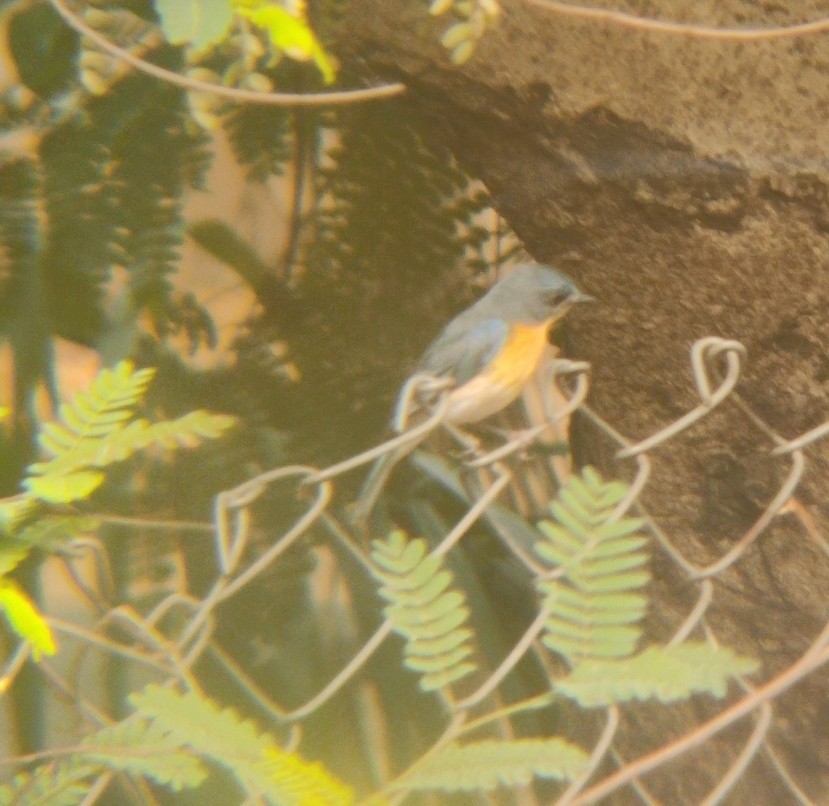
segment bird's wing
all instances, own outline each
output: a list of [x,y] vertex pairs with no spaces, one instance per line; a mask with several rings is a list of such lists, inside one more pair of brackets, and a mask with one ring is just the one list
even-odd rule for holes
[[426,351],[417,366],[417,371],[438,376],[453,378],[457,386],[462,385],[478,374],[498,353],[507,339],[509,327],[505,321],[497,318],[486,318],[473,323],[465,322],[461,319],[453,321],[437,338]]

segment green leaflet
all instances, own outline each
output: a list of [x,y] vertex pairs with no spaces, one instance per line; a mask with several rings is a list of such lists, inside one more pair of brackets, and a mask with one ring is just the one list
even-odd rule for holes
[[158,12],[162,29],[168,41],[174,44],[188,43],[198,50],[202,50],[224,38],[232,20],[233,15],[230,0],[155,0],[156,11]]
[[45,424],[39,436],[40,447],[49,458],[31,465],[23,485],[31,497],[47,503],[67,503],[87,498],[104,480],[104,474],[91,468],[101,468],[128,458],[137,452],[154,445],[170,449],[195,446],[205,439],[218,437],[234,423],[234,418],[196,410],[174,420],[155,423],[142,419],[133,419],[135,409],[142,399],[155,371],[151,369],[136,370],[130,362],[123,361],[111,369],[102,370],[87,390],[80,393],[59,408],[60,421]]
[[0,804],[15,803],[31,806],[76,806],[83,801],[89,791],[89,779],[98,771],[95,765],[74,758],[57,764],[44,764],[37,767],[32,771],[18,774],[7,784],[0,786]]
[[372,558],[374,562],[373,574],[382,584],[378,594],[389,602],[384,611],[396,630],[407,640],[404,665],[421,674],[420,685],[425,692],[440,689],[465,677],[477,668],[469,658],[475,651],[470,641],[474,633],[465,625],[470,614],[464,594],[451,587],[454,580],[452,573],[444,567],[442,558],[428,553],[428,545],[424,539],[409,540],[402,531],[393,531],[386,540],[373,540]]
[[501,785],[527,785],[535,777],[557,780],[572,780],[583,770],[589,755],[579,747],[560,738],[526,739],[510,741],[486,740],[463,745],[451,744],[429,758],[412,772],[395,783],[394,789],[411,790],[438,790],[447,792],[492,790]]
[[193,692],[181,693],[154,684],[131,696],[136,713],[85,738],[71,756],[54,763],[45,763],[30,773],[21,774],[0,789],[0,803],[16,802],[30,806],[76,806],[88,793],[89,779],[110,769],[150,780],[177,792],[199,786],[208,776],[207,762],[224,767],[231,771],[251,798],[276,806],[351,806],[355,800],[351,789],[328,773],[320,764],[307,762],[295,754],[283,751],[272,736],[260,733],[256,727],[229,709],[222,710],[210,701]]
[[232,709],[221,709],[211,701],[193,692],[182,693],[151,684],[141,692],[131,695],[129,699],[139,715],[150,722],[175,746],[189,747],[192,752],[228,769],[246,791],[264,796],[267,802],[276,806],[304,806],[311,803],[323,806],[349,806],[355,801],[351,789],[328,773],[321,765],[307,762],[295,754],[283,751],[272,736],[262,733],[251,721],[243,719]]
[[135,370],[131,362],[122,361],[114,369],[103,369],[96,377],[88,389],[79,393],[69,402],[62,405],[59,411],[61,422],[49,423],[43,430],[39,438],[40,447],[52,457],[48,461],[33,464],[29,469],[32,474],[41,474],[72,470],[90,464],[89,445],[95,440],[111,436],[119,431],[120,422],[130,417],[134,408],[143,397],[154,373],[151,369]]
[[170,738],[160,725],[133,716],[84,738],[79,753],[84,759],[104,766],[111,769],[148,778],[177,792],[198,786],[208,777],[206,766],[191,752]]
[[555,690],[586,707],[604,706],[634,700],[656,699],[664,703],[685,699],[695,693],[709,693],[716,697],[724,696],[730,677],[754,672],[759,664],[753,659],[739,655],[727,647],[714,647],[704,643],[687,642],[676,646],[653,646],[632,657],[612,660],[588,660],[581,663],[567,676],[554,684]]
[[331,57],[327,54],[309,25],[304,12],[305,3],[295,3],[296,9],[289,10],[278,4],[264,0],[232,0],[235,11],[241,16],[265,31],[271,44],[290,58],[299,61],[313,61],[326,84],[333,83],[336,73],[336,67]]
[[636,533],[643,525],[642,519],[626,517],[608,521],[615,507],[627,493],[627,487],[619,482],[604,483],[593,468],[585,468],[580,477],[573,474],[549,508],[556,521],[543,521],[537,526],[542,537],[535,544],[535,552],[551,570],[550,579],[540,579],[537,584],[550,615],[545,624],[544,644],[574,666],[592,658],[623,658],[633,653],[641,635],[640,623],[647,603],[646,597],[638,592],[651,577],[645,568],[650,556],[643,549],[648,539]]
[[81,471],[72,473],[43,476],[32,476],[24,480],[24,486],[34,498],[47,503],[55,504],[72,502],[86,498],[103,483],[105,477],[103,473],[95,471]]

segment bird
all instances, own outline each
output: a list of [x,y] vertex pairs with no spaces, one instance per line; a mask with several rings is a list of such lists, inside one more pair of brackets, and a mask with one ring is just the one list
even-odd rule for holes
[[[453,318],[427,348],[418,362],[412,376],[431,376],[445,381],[448,386],[441,423],[451,427],[476,423],[501,411],[518,398],[535,373],[544,357],[550,331],[575,303],[593,301],[593,297],[583,293],[569,277],[553,267],[537,263],[526,263],[516,267],[491,287],[483,297]],[[378,459],[367,476],[351,512],[352,520],[356,525],[365,525],[382,488],[395,465],[418,445],[419,440],[391,450]],[[425,411],[435,401],[433,394],[430,399],[417,401]],[[404,385],[397,407],[407,390]]]

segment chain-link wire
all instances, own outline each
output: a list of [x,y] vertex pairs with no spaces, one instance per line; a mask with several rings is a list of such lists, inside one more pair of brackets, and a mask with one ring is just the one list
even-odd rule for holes
[[[553,359],[543,368],[541,390],[543,420],[511,434],[496,449],[475,449],[463,463],[470,503],[462,517],[431,550],[436,556],[450,553],[477,522],[487,518],[509,553],[536,578],[555,578],[557,573],[540,564],[492,516],[492,506],[516,480],[516,464],[506,461],[528,450],[555,426],[560,429],[575,411],[618,447],[617,458],[635,463],[630,491],[614,510],[614,520],[633,510],[643,517],[656,542],[698,593],[669,642],[677,645],[699,630],[712,646],[720,642],[706,615],[717,597],[719,576],[750,553],[776,517],[792,512],[815,543],[829,555],[829,547],[795,493],[806,469],[805,449],[829,436],[829,421],[789,441],[778,435],[735,394],[746,353],[740,342],[711,337],[695,342],[691,351],[691,372],[700,403],[638,443],[628,440],[585,403],[589,389],[589,364]],[[289,548],[314,532],[316,541],[324,534],[352,558],[370,581],[372,562],[352,523],[332,511],[333,483],[344,474],[413,443],[441,426],[447,392],[443,382],[418,376],[404,388],[394,419],[401,434],[376,448],[324,469],[294,465],[267,472],[217,496],[212,529],[218,574],[207,594],[199,599],[185,592],[173,592],[142,617],[129,605],[103,611],[92,590],[83,591],[102,614],[97,626],[86,629],[56,617],[50,621],[53,628],[196,689],[193,665],[208,653],[272,722],[283,727],[286,746],[295,747],[300,739],[303,721],[332,700],[358,676],[392,632],[392,620],[386,619],[353,653],[337,672],[304,702],[288,707],[272,700],[214,640],[218,607],[277,564]],[[642,495],[653,469],[649,454],[665,442],[675,440],[727,401],[733,401],[770,439],[769,455],[790,463],[786,478],[756,521],[712,562],[703,566],[691,560],[643,506]],[[758,685],[740,678],[741,696],[708,720],[644,756],[628,761],[617,746],[621,709],[608,707],[604,727],[593,745],[588,766],[555,802],[572,806],[595,803],[626,786],[643,803],[654,802],[643,780],[645,775],[678,758],[740,721],[754,719],[750,733],[719,781],[702,803],[719,804],[758,755],[764,752],[781,783],[798,803],[810,802],[769,741],[776,701],[782,694],[829,661],[829,621],[793,664]],[[549,613],[544,607],[472,692],[447,704],[447,726],[431,751],[436,751],[482,720],[471,711],[492,696],[527,653],[545,654],[538,641]],[[252,560],[248,560],[254,517],[252,507],[263,495],[290,484],[298,502],[307,501],[301,514],[279,539]],[[49,661],[42,661],[44,672],[56,688],[71,694],[84,718],[95,726],[107,720]],[[438,398],[428,419],[407,431],[408,413],[426,386]],[[105,553],[94,539],[75,544],[79,554],[98,556],[100,584],[108,588]],[[29,653],[23,647],[6,662],[2,679],[12,681]],[[184,618],[185,626],[172,638],[161,629],[161,622],[174,611]],[[547,467],[553,484],[561,484],[562,467],[549,460]],[[610,759],[617,770],[596,782],[596,772]],[[116,624],[124,638],[109,638],[105,628]],[[69,556],[64,560],[71,568],[79,557]]]

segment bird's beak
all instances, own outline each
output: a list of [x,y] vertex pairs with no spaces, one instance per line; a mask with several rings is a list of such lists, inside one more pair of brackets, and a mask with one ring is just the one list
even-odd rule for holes
[[597,302],[596,298],[590,295],[578,292],[575,296],[571,298],[572,303],[588,303]]

